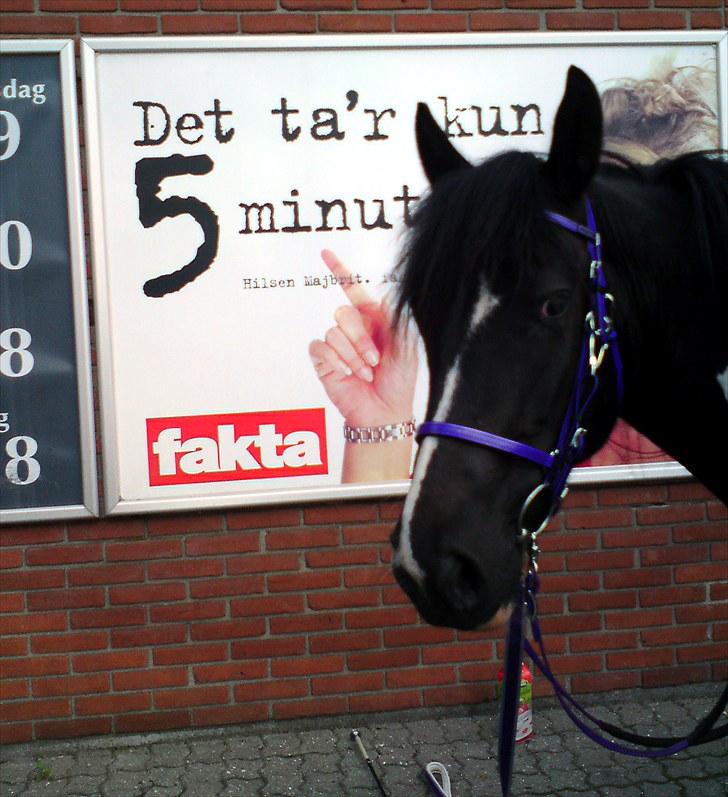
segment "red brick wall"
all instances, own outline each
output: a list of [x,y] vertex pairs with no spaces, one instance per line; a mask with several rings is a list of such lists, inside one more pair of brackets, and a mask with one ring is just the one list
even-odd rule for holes
[[[388,539],[400,502],[376,502],[17,526],[0,529],[0,740],[7,742],[98,733],[153,730],[281,718],[475,702],[493,697],[502,648],[501,633],[461,633],[424,626],[391,578]],[[541,613],[555,670],[578,692],[728,678],[728,513],[706,491],[691,482],[574,490],[564,511],[543,538]],[[0,0],[0,34],[28,36],[77,36],[87,34],[133,34],[608,29],[725,27],[726,6],[711,0],[356,0],[217,0]]]

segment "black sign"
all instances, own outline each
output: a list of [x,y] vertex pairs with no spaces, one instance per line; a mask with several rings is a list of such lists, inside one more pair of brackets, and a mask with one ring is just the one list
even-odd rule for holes
[[84,266],[74,262],[83,241],[72,241],[72,224],[80,226],[78,197],[69,197],[69,166],[66,162],[66,136],[75,134],[68,123],[67,105],[71,100],[63,94],[76,88],[64,78],[60,52],[23,52],[6,42],[0,60],[0,326],[0,508],[7,519],[18,520],[89,514],[95,504],[95,484],[90,485],[94,496],[89,503],[87,477],[84,491],[84,461],[94,457],[94,451],[84,451],[84,425],[90,423],[78,371],[88,372],[88,362],[77,362],[78,343],[87,341],[85,291],[73,271]]

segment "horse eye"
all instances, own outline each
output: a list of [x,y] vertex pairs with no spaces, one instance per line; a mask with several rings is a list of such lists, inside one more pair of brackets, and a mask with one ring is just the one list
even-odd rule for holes
[[540,310],[540,317],[547,320],[556,318],[562,315],[566,311],[568,304],[568,295],[560,293],[549,297],[542,303]]

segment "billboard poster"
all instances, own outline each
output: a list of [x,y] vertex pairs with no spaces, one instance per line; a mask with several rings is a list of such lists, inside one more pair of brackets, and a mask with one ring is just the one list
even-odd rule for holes
[[[643,160],[665,156],[665,142],[630,128],[619,108],[641,100],[657,114],[687,109],[682,148],[725,145],[725,34],[716,33],[641,34],[550,35],[118,39],[86,39],[82,51],[107,511],[126,512],[402,494],[406,491],[414,447],[413,426],[423,419],[427,390],[426,360],[414,333],[394,335],[389,326],[398,258],[416,202],[428,188],[413,143],[416,102],[424,99],[461,152],[474,162],[508,148],[547,152],[553,120],[570,63],[585,69],[607,99],[615,147]],[[577,471],[574,480],[626,479],[686,473],[627,430],[618,430],[615,452]]]
[[72,40],[46,41],[7,40],[0,43],[0,345],[0,518],[7,523],[96,515],[97,505],[88,315],[75,92],[74,44]]

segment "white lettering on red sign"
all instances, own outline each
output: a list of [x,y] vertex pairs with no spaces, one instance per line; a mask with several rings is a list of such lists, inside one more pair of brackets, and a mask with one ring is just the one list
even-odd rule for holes
[[150,486],[178,484],[324,474],[328,472],[324,409],[305,409],[265,412],[147,419],[147,442]]

